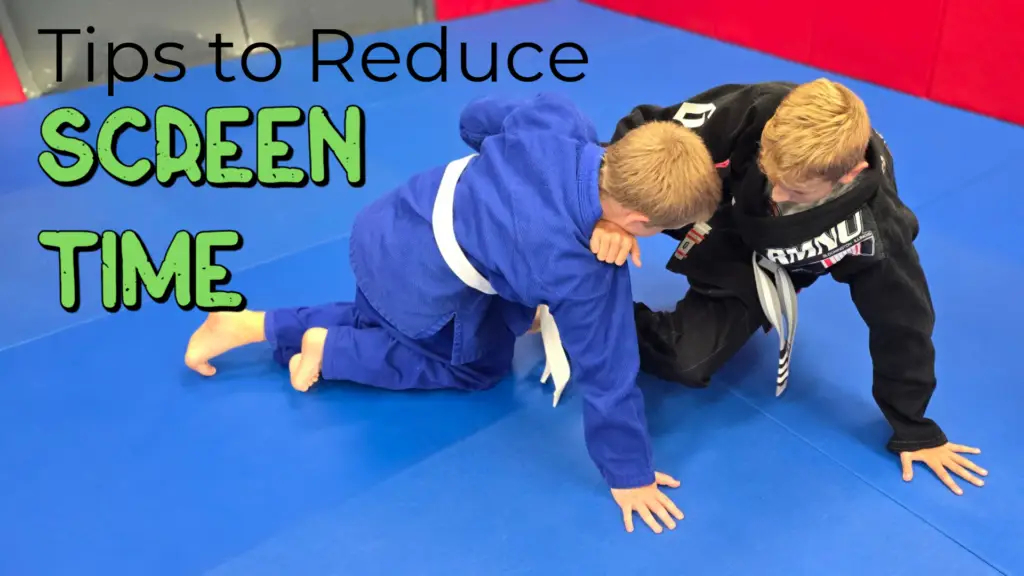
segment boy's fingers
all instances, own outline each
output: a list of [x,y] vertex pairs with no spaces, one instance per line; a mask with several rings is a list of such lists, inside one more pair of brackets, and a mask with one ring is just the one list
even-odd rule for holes
[[952,472],[976,486],[980,487],[984,485],[984,482],[959,464],[952,461],[947,461],[946,465]]
[[934,464],[931,462],[925,462],[941,481],[953,492],[958,495],[962,495],[963,491],[956,483],[942,464]]
[[913,477],[913,462],[910,453],[906,452],[902,452],[900,456],[903,472],[903,481],[911,481]]
[[632,508],[622,507],[623,519],[627,532],[632,533],[634,530],[632,514]]
[[616,260],[616,264],[620,266],[624,265],[629,256],[630,248],[628,244],[622,242],[618,249],[618,254]]
[[634,265],[641,268],[640,248],[638,243],[634,241],[630,252],[632,256],[632,260]]
[[608,263],[608,254],[609,250],[610,240],[607,236],[601,238],[599,245],[598,258],[602,261]]
[[655,477],[655,482],[657,485],[661,485],[673,487],[677,487],[681,484],[678,480],[666,474],[660,472],[656,472]]
[[611,236],[605,244],[604,249],[604,256],[603,260],[607,263],[614,263],[617,249],[617,239]]
[[659,500],[666,509],[678,519],[681,520],[684,518],[684,514],[682,512],[668,496],[663,493],[659,492]]
[[642,504],[637,507],[637,510],[641,517],[650,528],[656,533],[660,534],[663,530],[662,526],[657,522],[650,510],[646,504]]
[[988,472],[987,470],[979,466],[968,459],[956,453],[952,454],[952,460],[969,469],[983,476],[987,476]]
[[658,516],[666,527],[671,530],[676,528],[676,523],[675,521],[659,500],[655,500],[649,503],[649,508],[653,509],[654,513]]

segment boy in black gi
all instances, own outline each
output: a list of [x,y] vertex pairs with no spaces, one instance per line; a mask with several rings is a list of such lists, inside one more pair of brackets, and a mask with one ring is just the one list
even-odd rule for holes
[[[612,142],[636,127],[655,120],[674,120],[699,133],[710,150],[724,182],[724,202],[711,220],[667,233],[681,241],[667,269],[687,276],[690,288],[673,312],[655,312],[639,302],[635,307],[643,370],[661,378],[695,387],[707,387],[713,374],[760,328],[777,330],[781,339],[776,395],[787,387],[796,315],[796,293],[827,274],[850,287],[852,299],[870,331],[869,347],[874,366],[873,396],[895,432],[887,447],[900,456],[904,480],[911,481],[914,461],[924,462],[955,494],[963,494],[949,471],[980,487],[987,472],[962,455],[981,453],[978,449],[951,443],[925,412],[936,385],[932,337],[934,314],[928,286],[913,243],[919,228],[916,217],[898,197],[891,155],[883,138],[873,129],[864,103],[848,88],[824,78],[802,85],[778,82],[719,86],[673,106],[640,105],[618,123]],[[613,224],[601,222],[591,247],[601,260],[623,264],[630,253],[639,265],[635,239]]]

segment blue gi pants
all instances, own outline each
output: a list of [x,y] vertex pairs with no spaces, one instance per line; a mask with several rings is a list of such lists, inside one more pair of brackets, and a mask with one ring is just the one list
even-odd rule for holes
[[355,302],[342,302],[310,307],[284,308],[267,312],[265,319],[265,336],[274,349],[274,359],[285,367],[292,356],[300,352],[302,335],[310,328],[324,328],[328,329],[321,373],[323,380],[347,381],[374,387],[395,390],[431,390],[444,389],[481,390],[493,387],[511,370],[512,350],[496,350],[492,355],[471,364],[453,365],[451,359],[453,324],[449,325],[429,339],[415,340],[408,338],[389,325],[372,307],[361,292],[357,290]]

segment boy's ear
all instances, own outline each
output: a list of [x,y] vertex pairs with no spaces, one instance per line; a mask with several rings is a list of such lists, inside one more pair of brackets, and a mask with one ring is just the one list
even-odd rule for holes
[[649,223],[650,219],[646,216],[638,212],[630,210],[625,219],[625,223],[628,225],[632,225],[636,224],[641,225],[645,225]]
[[868,161],[863,161],[846,174],[840,178],[839,182],[842,184],[848,184],[858,175],[865,169],[869,166]]

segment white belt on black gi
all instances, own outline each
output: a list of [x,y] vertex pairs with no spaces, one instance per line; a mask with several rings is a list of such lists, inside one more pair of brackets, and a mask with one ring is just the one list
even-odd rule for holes
[[788,385],[793,346],[797,324],[797,294],[791,279],[785,269],[780,265],[754,252],[752,259],[755,283],[763,312],[778,334],[780,350],[776,388],[776,397],[780,396],[786,389]]

